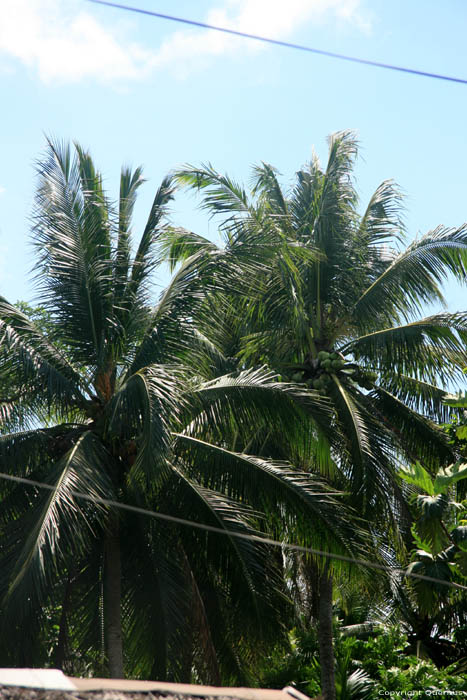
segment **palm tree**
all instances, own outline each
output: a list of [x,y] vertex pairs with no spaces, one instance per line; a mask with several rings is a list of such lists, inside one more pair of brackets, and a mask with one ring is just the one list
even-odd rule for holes
[[[246,443],[254,425],[266,422],[293,437],[313,424],[329,437],[329,407],[321,395],[293,384],[283,385],[268,369],[241,370],[214,377],[215,348],[197,328],[206,317],[206,298],[242,275],[248,277],[257,266],[225,252],[209,257],[201,250],[188,257],[154,308],[150,305],[151,276],[159,260],[156,245],[174,188],[167,177],[158,189],[136,251],[133,256],[131,220],[142,171],[122,169],[117,207],[106,196],[100,175],[87,151],[48,141],[47,156],[40,162],[33,235],[37,258],[36,275],[42,311],[34,316],[0,297],[0,472],[48,483],[50,491],[1,480],[0,534],[1,663],[12,665],[66,664],[66,670],[188,680],[191,676],[213,682],[251,681],[250,670],[267,641],[282,638],[290,609],[281,573],[282,557],[259,542],[231,535],[293,532],[300,542],[325,547],[332,540],[351,553],[351,514],[322,481],[279,460],[265,460],[235,446],[234,435]],[[198,521],[223,532],[195,530],[104,505],[98,497]]]
[[[467,314],[442,312],[420,317],[426,304],[444,304],[440,285],[451,275],[464,283],[467,269],[467,225],[454,229],[439,227],[404,246],[401,193],[392,181],[384,181],[372,196],[362,216],[358,211],[358,198],[351,174],[358,148],[354,133],[347,131],[330,136],[328,164],[323,170],[316,156],[297,172],[294,187],[287,193],[281,187],[276,169],[264,163],[254,168],[251,194],[228,176],[219,174],[212,166],[186,167],[177,174],[178,181],[203,193],[203,208],[220,217],[225,252],[263,264],[243,302],[235,302],[242,319],[236,343],[236,356],[245,368],[266,364],[285,378],[319,391],[332,405],[331,425],[335,431],[334,445],[318,432],[313,469],[328,474],[338,487],[350,490],[354,507],[372,522],[375,539],[388,532],[409,536],[410,515],[397,476],[400,463],[418,460],[430,471],[453,461],[453,453],[436,421],[445,419],[447,411],[442,401],[447,385],[460,381],[466,364]],[[318,586],[321,603],[321,660],[324,698],[334,698],[331,615],[333,567],[321,569]],[[204,249],[207,256],[216,246],[201,237],[180,229],[166,232],[165,251],[176,261]],[[217,297],[217,306],[232,307],[232,297]]]

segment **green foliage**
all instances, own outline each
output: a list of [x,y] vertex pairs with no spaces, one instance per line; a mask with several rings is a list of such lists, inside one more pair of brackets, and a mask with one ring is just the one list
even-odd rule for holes
[[310,697],[314,697],[320,693],[320,671],[318,657],[318,642],[316,630],[312,628],[306,632],[301,626],[292,630],[289,636],[289,647],[286,651],[281,647],[266,656],[262,665],[260,686],[270,688],[282,688],[288,685],[292,685]]
[[[466,359],[467,318],[464,313],[450,314],[443,312],[421,319],[419,315],[424,303],[443,303],[441,287],[451,273],[463,282],[467,261],[467,228],[433,230],[403,249],[404,233],[402,199],[399,189],[388,180],[377,189],[362,216],[357,213],[358,197],[351,178],[358,147],[354,133],[346,131],[330,136],[328,162],[323,168],[316,157],[299,170],[289,191],[281,187],[276,169],[264,163],[254,168],[251,193],[210,166],[188,167],[175,175],[178,181],[199,191],[203,206],[213,215],[220,216],[225,248],[231,255],[263,262],[263,273],[255,276],[242,303],[230,298],[242,319],[242,332],[236,350],[238,361],[252,365],[264,363],[327,397],[332,405],[336,430],[339,439],[337,468],[358,501],[360,510],[372,518],[378,513],[392,519],[391,505],[400,495],[394,475],[400,462],[414,462],[414,455],[430,469],[455,461],[445,436],[432,420],[443,420],[450,411],[443,402],[445,382],[460,380]],[[177,242],[172,233],[167,241],[173,254],[184,260],[187,234],[180,234]],[[210,244],[204,243],[206,255],[219,255]],[[195,245],[204,246],[200,238]]]
[[400,475],[406,482],[415,486],[421,490],[432,496],[435,494],[435,490],[433,480],[431,476],[423,466],[418,462],[414,463],[416,464],[404,465],[401,468]]
[[[323,167],[315,155],[297,171],[292,187],[282,188],[277,170],[265,162],[253,168],[250,191],[210,166],[186,167],[175,175],[177,181],[200,192],[203,208],[219,219],[224,247],[216,247],[182,233],[167,237],[167,250],[181,261],[198,245],[212,258],[226,251],[235,259],[262,262],[255,277],[242,280],[247,286],[241,298],[234,292],[214,296],[210,309],[229,309],[228,329],[214,337],[206,325],[202,331],[239,367],[255,367],[264,364],[276,371],[284,383],[295,382],[305,393],[321,395],[330,409],[332,429],[325,431],[319,421],[307,442],[263,430],[264,440],[258,439],[261,452],[290,459],[291,454],[306,470],[323,474],[348,494],[348,502],[366,521],[366,556],[395,564],[400,557],[407,566],[406,546],[410,547],[412,519],[417,517],[415,532],[420,551],[409,566],[421,573],[430,570],[448,581],[453,577],[452,565],[459,567],[448,550],[452,510],[447,492],[462,482],[460,466],[440,473],[435,489],[433,474],[456,461],[458,452],[438,423],[448,420],[453,410],[443,402],[447,385],[463,381],[466,362],[467,312],[423,314],[426,304],[444,306],[442,287],[452,275],[464,284],[467,270],[467,227],[436,228],[406,245],[401,192],[391,180],[381,183],[361,216],[353,175],[358,146],[354,133],[346,130],[330,136],[328,160]],[[319,575],[303,562],[295,562],[293,582],[294,596],[303,603],[302,612],[317,618]],[[426,587],[422,621],[429,606],[436,620],[429,628],[428,637],[437,624],[452,631],[457,612],[441,621],[446,597]],[[345,697],[353,671],[353,693],[366,693],[360,669],[346,668],[343,655],[338,691]],[[390,581],[383,606],[394,604],[396,581]],[[402,463],[416,465],[402,484],[398,474]],[[345,585],[340,566],[331,563],[335,585]],[[413,508],[406,500],[421,485],[426,488]],[[313,668],[307,666],[302,680],[315,677]],[[354,566],[353,575],[366,579]],[[332,667],[322,671],[330,679]],[[456,545],[457,557],[464,551]],[[293,649],[290,664],[296,663]]]
[[[464,395],[460,390],[457,395],[447,394],[445,398],[445,403],[450,406],[457,408],[467,409],[467,391],[464,391]],[[464,374],[466,371],[464,368]]]
[[[283,641],[293,608],[282,576],[282,555],[253,539],[233,538],[230,532],[253,536],[261,532],[348,554],[358,553],[358,520],[335,487],[280,456],[275,460],[261,449],[266,432],[287,436],[292,444],[308,444],[319,426],[322,434],[331,435],[330,407],[324,397],[293,384],[284,384],[266,367],[244,369],[231,362],[228,350],[205,332],[207,318],[214,327],[211,304],[214,292],[222,297],[258,272],[257,260],[216,251],[216,255],[171,230],[170,250],[184,261],[154,307],[150,305],[151,284],[161,253],[159,245],[175,186],[167,177],[156,193],[138,242],[133,244],[132,213],[142,178],[141,170],[122,169],[118,204],[112,204],[88,152],[50,141],[39,169],[33,232],[41,306],[14,305],[0,298],[0,470],[49,484],[51,491],[0,481],[0,662],[5,665],[60,665],[70,672],[119,673],[120,649],[110,646],[109,621],[122,631],[125,672],[133,677],[232,683],[254,683],[254,668],[269,644]],[[95,496],[127,503],[221,529],[221,533],[188,528],[100,505]]]
[[[410,652],[407,636],[396,626],[391,626],[365,640],[348,637],[338,637],[336,645],[336,694],[337,700],[372,698],[378,697],[385,691],[422,692],[428,690],[444,690],[461,691],[465,689],[465,678],[460,664],[455,664],[439,670],[431,661],[424,658],[418,658]],[[261,681],[265,686],[278,688],[287,685],[293,685],[312,697],[319,694],[319,663],[317,657],[318,645],[315,631],[307,632],[295,629],[291,637],[291,646],[287,655],[280,650],[267,658]]]
[[421,659],[409,653],[407,638],[398,627],[393,627],[366,642],[354,641],[352,647],[352,655],[354,659],[370,676],[376,682],[375,690],[402,691],[420,691],[441,689],[459,690],[464,688],[462,674],[456,665],[443,669],[439,669],[431,662],[425,659]]
[[[390,180],[381,183],[361,216],[352,174],[357,152],[355,135],[347,131],[331,136],[326,167],[315,157],[298,171],[291,190],[282,190],[276,169],[264,163],[254,168],[251,192],[210,165],[186,169],[161,183],[137,243],[131,218],[142,179],[142,169],[122,169],[118,202],[112,204],[88,152],[51,141],[39,166],[34,228],[40,308],[0,300],[0,470],[48,482],[50,493],[1,483],[0,534],[0,660],[11,665],[56,664],[78,673],[106,672],[110,540],[117,541],[121,559],[121,599],[116,616],[122,623],[126,672],[135,676],[231,683],[255,683],[255,670],[270,650],[261,683],[282,686],[293,682],[313,697],[329,670],[319,666],[317,637],[307,624],[286,637],[293,620],[292,597],[307,619],[317,619],[322,581],[341,586],[342,609],[348,608],[355,580],[365,596],[379,595],[378,607],[402,622],[425,657],[440,658],[440,666],[459,656],[467,614],[461,595],[435,583],[378,579],[344,562],[283,555],[252,539],[236,539],[227,533],[266,534],[337,553],[393,563],[402,558],[411,571],[456,582],[467,575],[467,534],[464,502],[467,467],[458,455],[465,447],[465,397],[446,398],[444,387],[465,377],[467,314],[439,312],[421,319],[423,305],[443,302],[441,286],[452,275],[465,282],[467,263],[467,227],[434,229],[405,247],[400,190]],[[428,661],[407,655],[406,640],[394,627],[366,641],[337,637],[336,684],[339,699],[375,697],[381,688],[411,689],[422,683],[451,682]],[[221,217],[222,248],[195,234],[164,223],[177,182],[199,190],[206,210]],[[118,515],[91,502],[99,495],[221,528],[225,534],[192,530],[130,514]],[[165,257],[176,274],[154,307],[150,296],[155,269]],[[438,426],[454,412],[457,418],[447,433]],[[79,501],[75,491],[85,491],[91,501]]]
[[[411,530],[414,543],[407,572],[429,577],[449,583],[466,585],[467,561],[464,543],[466,534],[464,525],[467,514],[467,502],[458,502],[457,497],[464,485],[467,474],[467,466],[460,461],[450,466],[438,469],[436,474],[431,474],[419,464],[404,467],[400,474],[404,482],[413,488],[410,499],[414,520]],[[408,579],[399,587],[398,604],[418,643],[423,645],[426,654],[439,665],[445,666],[462,655],[462,644],[458,644],[453,634],[454,630],[463,627],[467,621],[465,599],[462,592],[433,581]]]

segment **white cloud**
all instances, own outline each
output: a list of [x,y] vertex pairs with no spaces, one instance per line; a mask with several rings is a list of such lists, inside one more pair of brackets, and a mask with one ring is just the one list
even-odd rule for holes
[[0,187],[0,196],[5,193],[6,189],[1,184]]
[[[83,9],[83,3],[78,0],[2,0],[2,20],[0,24],[0,56],[18,61],[32,70],[45,82],[72,82],[92,78],[102,82],[142,80],[158,69],[170,67],[184,70],[195,67],[195,59],[208,60],[217,56],[258,50],[262,45],[236,39],[228,35],[206,30],[189,30],[175,31],[157,48],[149,48],[128,39],[128,31],[111,24],[113,19],[105,23],[99,20],[91,7]],[[364,31],[369,26],[361,11],[361,0],[289,0],[286,4],[281,0],[218,0],[218,5],[212,7],[205,19],[208,23],[275,38],[286,39],[305,22],[318,23],[328,20],[351,24]]]
[[[287,40],[295,31],[306,23],[320,24],[328,20],[355,26],[361,31],[367,32],[370,28],[369,18],[365,17],[361,9],[361,0],[290,0],[286,3],[282,0],[226,0],[222,6],[211,9],[206,18],[206,23],[242,32],[264,36],[269,38]],[[214,57],[227,54],[250,52],[262,49],[267,45],[233,37],[227,34],[200,30],[195,32],[191,31],[178,31],[166,40],[159,49],[156,60],[157,67],[174,65],[186,70],[192,69],[194,59]]]
[[83,3],[76,0],[2,0],[2,19],[0,23],[0,55],[15,59],[37,72],[41,80],[47,83],[54,81],[74,82],[91,77],[105,82],[113,80],[132,80],[143,77],[147,74],[153,64],[153,54],[134,43],[129,43],[114,29],[98,21],[91,12],[82,10]]

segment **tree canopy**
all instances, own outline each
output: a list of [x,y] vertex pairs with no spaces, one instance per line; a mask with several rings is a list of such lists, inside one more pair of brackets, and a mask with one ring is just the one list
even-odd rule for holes
[[[0,298],[0,381],[4,394],[0,443],[0,470],[51,485],[51,492],[2,481],[0,594],[2,600],[0,657],[5,664],[59,663],[77,673],[100,668],[114,676],[128,675],[189,680],[193,671],[203,680],[250,682],[254,664],[267,644],[285,638],[287,617],[291,610],[282,573],[282,561],[259,542],[231,537],[228,533],[292,532],[300,541],[352,551],[356,537],[350,525],[352,514],[326,482],[279,459],[267,459],[235,447],[235,435],[246,443],[255,425],[266,423],[291,436],[329,422],[329,406],[318,393],[292,384],[285,386],[266,367],[238,370],[227,375],[212,372],[212,344],[199,330],[209,296],[256,267],[256,262],[239,261],[226,250],[207,258],[202,250],[186,259],[154,307],[150,302],[151,277],[158,263],[158,243],[174,188],[170,178],[165,179],[156,193],[145,228],[133,253],[132,211],[142,179],[141,170],[122,169],[118,205],[112,205],[103,189],[102,178],[87,151],[49,141],[46,155],[39,165],[33,236],[37,257],[36,276],[43,314],[31,314]],[[93,503],[95,497],[141,506],[220,528],[226,535],[185,528]]]
[[[188,166],[162,180],[139,238],[133,231],[132,215],[143,178],[141,169],[122,168],[117,203],[110,199],[91,157],[81,146],[49,141],[39,166],[32,235],[39,306],[15,305],[0,296],[0,471],[47,484],[49,489],[0,480],[0,663],[7,665],[57,665],[75,674],[94,673],[222,683],[255,683],[265,658],[290,648],[290,631],[298,625],[303,639],[317,623],[323,696],[329,700],[365,685],[358,672],[349,685],[350,657],[339,645],[335,666],[333,618],[337,608],[349,620],[356,589],[365,599],[365,614],[385,609],[387,623],[396,615],[429,650],[434,634],[450,635],[466,618],[459,596],[446,595],[426,583],[410,586],[396,576],[375,576],[361,567],[327,557],[270,549],[257,535],[415,571],[437,571],[445,581],[465,581],[464,468],[460,462],[464,426],[460,417],[448,430],[441,425],[465,405],[446,394],[463,381],[467,358],[467,314],[444,310],[443,286],[450,276],[466,282],[467,227],[435,229],[407,244],[401,192],[392,181],[383,181],[362,211],[352,173],[359,146],[352,131],[331,135],[326,167],[315,156],[297,172],[293,185],[287,190],[274,166],[263,163],[253,169],[250,190],[210,166]],[[179,185],[199,191],[206,212],[218,217],[223,245],[168,223],[169,206]],[[108,506],[109,499],[216,529],[193,528]],[[153,281],[164,261],[169,261],[174,277],[156,300]],[[427,304],[442,309],[425,316]],[[411,624],[421,614],[428,624]]]

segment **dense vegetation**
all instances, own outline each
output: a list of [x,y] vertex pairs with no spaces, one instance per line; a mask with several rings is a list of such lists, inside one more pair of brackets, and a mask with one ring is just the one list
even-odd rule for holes
[[[324,698],[371,697],[376,688],[412,690],[429,682],[454,688],[465,669],[467,554],[467,522],[464,411],[463,399],[449,400],[446,392],[462,384],[467,360],[467,312],[422,314],[427,304],[443,305],[441,286],[451,275],[465,283],[467,264],[467,228],[433,230],[405,246],[400,192],[390,180],[379,186],[362,215],[351,173],[358,148],[352,132],[333,135],[325,170],[315,157],[299,171],[290,193],[283,190],[272,165],[255,167],[251,193],[210,166],[187,167],[162,182],[135,249],[131,220],[142,172],[122,169],[118,202],[109,201],[89,153],[50,142],[39,166],[33,233],[40,306],[15,305],[0,297],[0,471],[49,484],[50,490],[0,481],[0,665],[56,665],[72,673],[228,683],[297,684],[311,694],[321,691]],[[219,218],[222,247],[194,233],[167,225],[167,208],[178,185],[200,191],[204,208]],[[272,548],[255,540],[228,536],[230,532],[265,535],[350,558],[367,559],[382,566],[377,571],[339,559]],[[218,530],[202,531],[95,502],[97,496],[214,526]],[[175,276],[154,307],[150,292],[154,271],[167,260]],[[402,576],[404,570],[455,585]],[[366,659],[381,654],[381,667]]]

